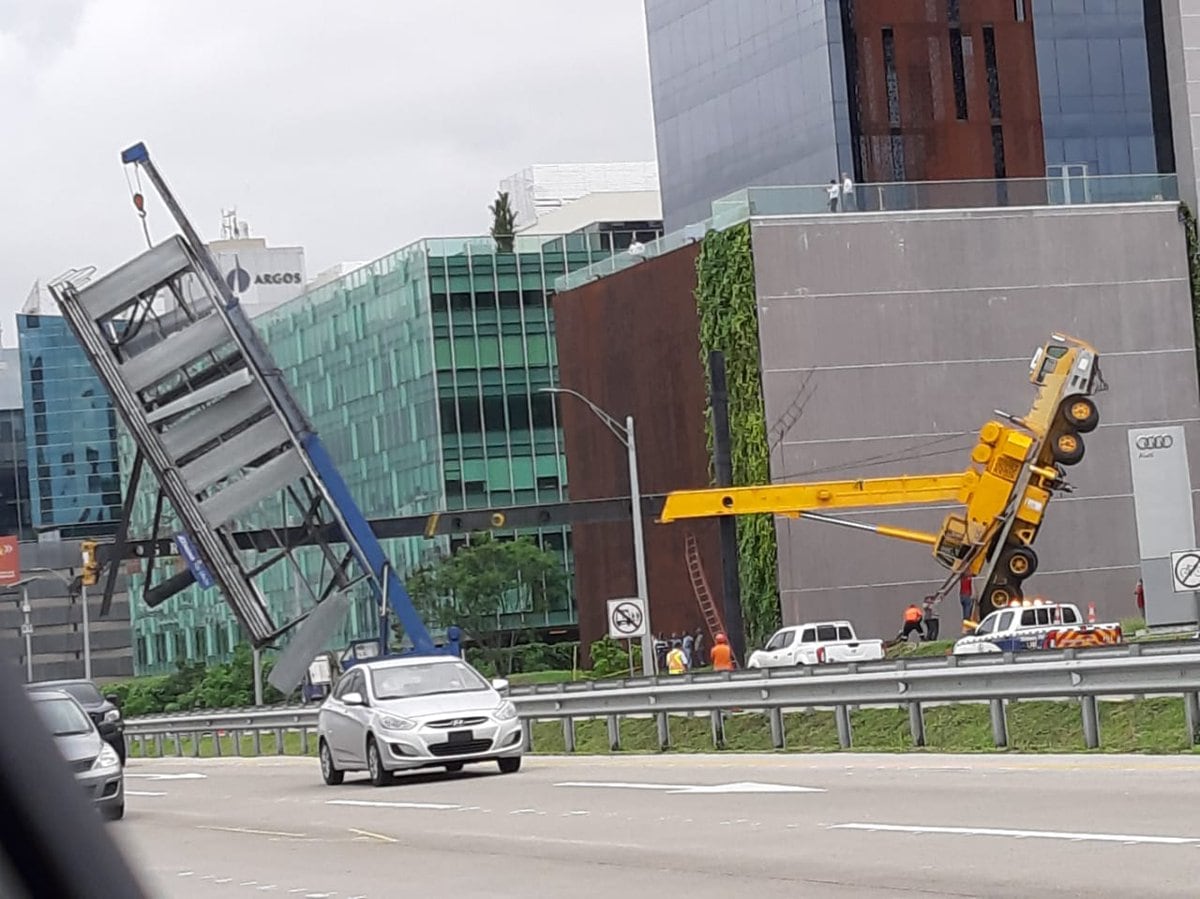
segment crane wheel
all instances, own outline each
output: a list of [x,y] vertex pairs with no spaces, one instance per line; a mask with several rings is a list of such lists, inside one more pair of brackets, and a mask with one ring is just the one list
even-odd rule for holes
[[1062,407],[1063,419],[1075,430],[1079,433],[1089,433],[1095,429],[1099,422],[1099,414],[1094,402],[1089,398],[1080,396],[1070,400]]
[[1081,461],[1084,455],[1084,443],[1079,434],[1073,431],[1064,431],[1053,438],[1051,450],[1054,461],[1065,466],[1074,465]]
[[1030,576],[1037,570],[1038,560],[1036,553],[1027,546],[1019,546],[1006,549],[1001,557],[1000,564],[1007,574],[1018,581],[1022,581]]
[[981,619],[992,612],[1010,605],[1013,600],[1018,600],[1022,598],[1022,592],[1018,587],[1011,585],[1004,585],[990,588],[986,591],[980,602],[981,607],[980,612]]

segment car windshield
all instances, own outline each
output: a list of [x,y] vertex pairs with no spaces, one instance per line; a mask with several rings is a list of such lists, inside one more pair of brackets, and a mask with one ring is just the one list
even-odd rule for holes
[[89,705],[102,703],[103,699],[96,686],[87,681],[48,685],[43,689],[65,692],[73,697],[82,704]]
[[92,727],[90,720],[74,701],[64,698],[58,699],[52,698],[34,702],[44,723],[54,736],[64,736],[85,734],[91,731]]
[[387,666],[371,669],[372,686],[377,699],[395,699],[429,695],[434,694],[489,690],[490,686],[473,668],[461,662]]

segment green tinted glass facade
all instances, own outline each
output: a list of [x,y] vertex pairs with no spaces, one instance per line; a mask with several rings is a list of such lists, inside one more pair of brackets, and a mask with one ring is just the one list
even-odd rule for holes
[[[492,239],[428,240],[409,246],[271,311],[256,322],[368,519],[482,507],[559,501],[567,497],[566,467],[554,396],[537,391],[556,382],[554,330],[549,294],[557,276],[600,260],[608,253],[590,234],[562,238],[518,237],[512,252],[498,253]],[[135,662],[139,674],[171,670],[178,661],[214,661],[227,657],[237,641],[237,623],[216,592],[191,589],[152,611],[134,603]],[[314,551],[299,557],[299,571],[279,563],[258,579],[276,614],[284,617],[310,605],[306,576],[316,573],[321,557]],[[388,541],[387,550],[398,567],[409,570],[447,543],[412,538]],[[569,628],[577,619],[569,595],[536,621],[516,608],[504,610],[511,625]],[[338,645],[374,632],[376,618],[365,588],[356,598]],[[570,535],[565,527],[532,533],[571,569]],[[154,513],[154,497],[144,490],[132,519],[133,534],[148,533]],[[279,510],[264,510],[245,526],[262,527],[279,522]],[[128,439],[122,445],[123,460],[132,458]]]

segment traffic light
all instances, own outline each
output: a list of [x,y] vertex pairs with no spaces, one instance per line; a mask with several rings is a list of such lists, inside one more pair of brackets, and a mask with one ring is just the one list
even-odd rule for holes
[[84,540],[81,542],[82,566],[81,583],[86,586],[93,586],[99,581],[100,565],[97,554],[97,542],[92,540]]

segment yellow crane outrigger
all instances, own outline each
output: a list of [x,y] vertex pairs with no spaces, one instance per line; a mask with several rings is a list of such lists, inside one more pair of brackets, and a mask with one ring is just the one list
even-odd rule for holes
[[[1000,411],[982,427],[966,470],[943,474],[675,491],[667,495],[659,521],[666,523],[686,519],[755,514],[770,514],[810,519],[931,546],[936,561],[951,572],[938,592],[943,595],[966,572],[985,583],[977,598],[980,616],[1023,597],[1022,582],[1036,571],[1038,560],[1032,547],[1053,494],[1070,491],[1064,469],[1080,462],[1085,451],[1082,436],[1094,430],[1100,420],[1092,395],[1107,388],[1099,370],[1097,350],[1082,340],[1056,334],[1033,355],[1029,379],[1038,388],[1030,411],[1022,418]],[[822,511],[945,503],[956,502],[964,508],[946,516],[938,533],[848,521],[821,513]]]

